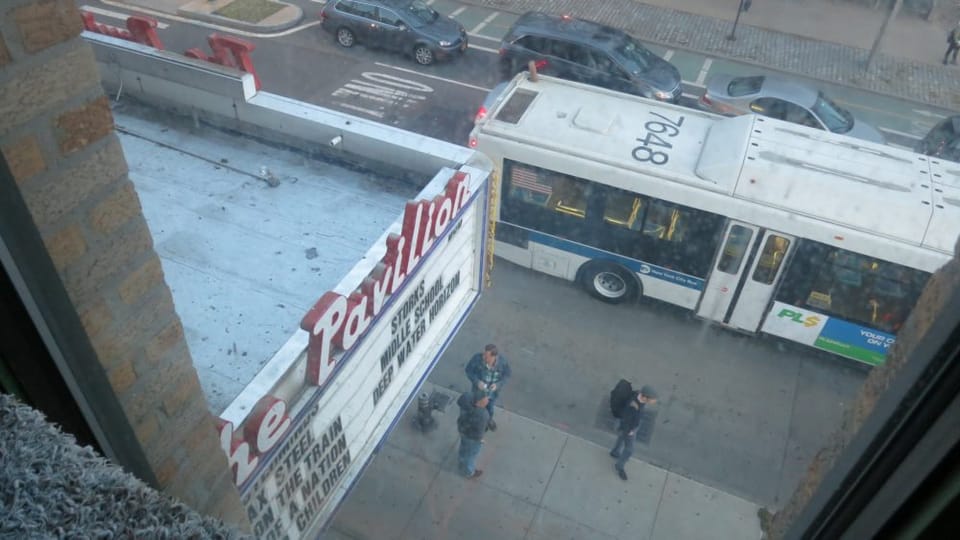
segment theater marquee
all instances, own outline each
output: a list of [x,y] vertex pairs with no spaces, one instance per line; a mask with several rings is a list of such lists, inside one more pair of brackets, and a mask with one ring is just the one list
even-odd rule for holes
[[408,203],[402,216],[333,291],[322,294],[301,322],[301,328],[222,415],[220,426],[221,445],[228,458],[257,538],[312,538],[320,531],[404,409],[479,297],[484,269],[488,172],[465,166],[457,171],[445,169],[420,193],[421,200]]

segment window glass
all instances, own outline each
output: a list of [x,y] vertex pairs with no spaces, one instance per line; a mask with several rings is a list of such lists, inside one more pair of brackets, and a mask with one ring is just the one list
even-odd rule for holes
[[813,112],[823,123],[831,131],[837,133],[845,133],[851,130],[854,122],[852,114],[837,105],[828,98],[823,93],[819,93],[818,98],[812,108]]
[[756,94],[761,88],[764,80],[764,76],[755,76],[751,77],[741,77],[735,78],[727,85],[727,93],[732,97],[739,97],[747,95]]
[[661,240],[672,242],[682,242],[686,233],[691,219],[691,212],[662,201],[657,201],[650,206],[643,229],[643,234]]
[[348,9],[343,9],[347,3],[342,1],[337,7],[341,10],[354,15],[364,17],[373,20],[378,20],[377,12],[377,8],[369,4],[358,2],[350,2]]
[[785,103],[785,115],[784,119],[789,122],[814,128],[823,129],[823,127],[810,111],[798,105],[791,103]]
[[439,14],[423,1],[419,0],[415,0],[407,7],[406,11],[410,17],[413,26],[420,27],[433,22],[439,17]]
[[739,225],[733,225],[725,243],[717,265],[717,269],[722,272],[730,274],[736,274],[740,271],[740,267],[749,246],[753,231],[752,229]]
[[612,188],[606,191],[604,211],[603,217],[606,223],[632,230],[640,230],[642,225],[642,219],[643,201],[641,197],[636,194],[617,189]]
[[384,24],[395,26],[400,26],[404,21],[394,12],[390,10],[382,8],[379,8],[379,20]]
[[771,233],[767,238],[752,277],[753,280],[765,284],[772,284],[775,279],[780,268],[789,249],[790,243],[789,239]]
[[510,182],[508,196],[513,199],[543,207],[556,212],[580,218],[584,218],[586,214],[587,192],[587,182],[570,176],[520,164],[513,164],[510,170]]
[[786,115],[786,111],[785,102],[776,98],[765,97],[754,100],[750,105],[750,110],[755,113],[766,116],[779,119],[784,120]]
[[810,241],[800,243],[777,296],[778,300],[891,333],[897,333],[915,303],[921,290],[929,277],[928,273]]
[[549,54],[548,46],[545,39],[537,36],[525,36],[514,42],[518,45],[531,51],[543,54]]
[[518,123],[521,118],[538,93],[523,89],[515,91],[506,103],[501,107],[496,116],[497,120],[514,124]]

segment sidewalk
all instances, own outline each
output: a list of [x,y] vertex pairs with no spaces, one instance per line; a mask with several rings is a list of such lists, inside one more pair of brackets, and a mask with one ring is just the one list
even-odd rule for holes
[[635,459],[626,466],[630,479],[626,483],[616,476],[608,449],[500,408],[496,414],[498,431],[489,433],[477,464],[485,473],[478,480],[467,480],[456,472],[456,452],[459,438],[455,427],[458,411],[454,392],[425,383],[424,391],[440,390],[454,399],[443,414],[434,413],[439,428],[425,435],[412,428],[415,404],[406,413],[336,514],[332,526],[323,537],[336,540],[389,539],[418,540],[456,538],[466,540],[656,539],[673,540],[713,538],[761,539],[757,505]]

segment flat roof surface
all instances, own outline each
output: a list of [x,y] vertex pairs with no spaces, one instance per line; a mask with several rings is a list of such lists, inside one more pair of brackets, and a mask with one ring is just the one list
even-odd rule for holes
[[[322,294],[336,285],[402,211],[404,203],[418,194],[414,186],[309,158],[300,153],[275,148],[139,106],[126,104],[113,110],[118,133],[165,274],[204,391],[213,413],[220,414],[297,329],[302,317]],[[273,188],[261,178],[263,167],[280,182]]]

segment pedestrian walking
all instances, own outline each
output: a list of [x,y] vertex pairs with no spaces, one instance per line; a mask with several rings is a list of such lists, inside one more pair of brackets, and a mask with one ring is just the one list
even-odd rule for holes
[[944,66],[948,63],[948,57],[952,55],[951,63],[955,65],[957,64],[957,55],[960,50],[960,22],[947,34],[947,40],[948,46],[943,59]]
[[483,437],[489,421],[489,414],[486,408],[490,399],[484,392],[473,390],[460,395],[457,403],[460,408],[460,414],[457,421],[458,430],[461,436],[458,457],[459,470],[462,475],[471,479],[479,478],[483,471],[475,468],[475,463],[483,443]]
[[633,453],[637,430],[640,425],[643,411],[646,405],[654,405],[657,400],[657,393],[650,385],[644,385],[624,407],[620,414],[620,422],[618,428],[618,437],[614,447],[609,454],[616,459],[615,468],[620,478],[626,481],[628,477],[625,471],[624,466]]
[[511,375],[511,369],[506,358],[499,354],[496,344],[489,344],[484,347],[484,352],[475,354],[466,365],[465,372],[474,390],[479,390],[489,397],[487,408],[489,415],[488,430],[496,431],[497,426],[493,419],[494,405],[497,400],[502,389]]

